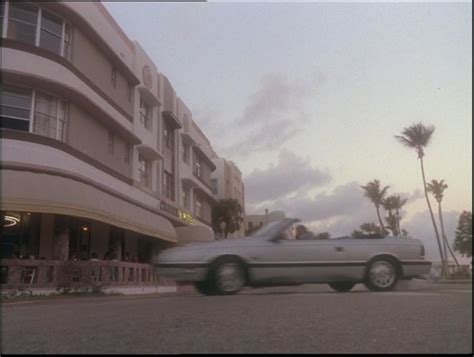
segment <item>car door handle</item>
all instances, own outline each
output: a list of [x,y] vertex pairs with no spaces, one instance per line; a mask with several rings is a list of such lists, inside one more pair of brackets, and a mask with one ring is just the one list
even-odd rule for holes
[[344,248],[342,247],[335,247],[335,250],[339,252],[345,251],[344,250]]

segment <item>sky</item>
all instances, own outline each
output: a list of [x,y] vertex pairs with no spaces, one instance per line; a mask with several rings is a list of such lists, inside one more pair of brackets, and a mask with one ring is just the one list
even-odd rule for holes
[[[316,232],[329,231],[333,236],[349,234],[364,222],[377,222],[375,208],[364,196],[360,186],[376,178],[390,187],[389,194],[399,194],[408,201],[403,210],[401,226],[427,243],[427,254],[436,255],[434,233],[423,192],[420,164],[414,151],[401,146],[394,137],[406,127],[419,122],[436,127],[432,139],[425,151],[426,180],[443,179],[448,184],[443,201],[448,238],[452,241],[459,213],[472,208],[472,3],[402,2],[337,2],[261,3],[220,1],[206,3],[102,2],[130,38],[139,42],[161,72],[165,73],[180,97],[193,112],[193,118],[210,140],[214,149],[219,155],[235,162],[244,174],[246,213],[263,213],[265,209],[286,211],[287,216],[298,217]],[[437,210],[436,201],[432,198],[430,203]]]

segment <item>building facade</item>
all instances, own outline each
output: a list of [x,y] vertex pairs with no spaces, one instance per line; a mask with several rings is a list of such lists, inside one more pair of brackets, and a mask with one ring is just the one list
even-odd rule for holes
[[272,211],[270,212],[266,209],[264,214],[258,214],[246,215],[244,220],[245,224],[245,234],[249,234],[255,231],[268,223],[286,218],[286,215],[284,211]]
[[[193,121],[191,113],[177,95],[168,79],[157,67],[137,42],[129,39],[100,2],[20,2],[4,1],[1,6],[1,73],[2,222],[1,254],[2,258],[2,282],[13,288],[27,280],[29,284],[55,284],[65,279],[67,265],[58,262],[76,262],[74,283],[94,278],[81,261],[109,259],[116,263],[106,263],[94,277],[112,283],[151,283],[156,280],[149,265],[153,255],[163,248],[192,240],[193,235],[200,240],[213,239],[210,213],[213,202],[210,175],[215,168],[210,156],[210,144]],[[184,143],[189,152],[185,162],[182,152]],[[23,263],[14,258],[19,256],[32,258]]]
[[[215,155],[213,160],[217,169],[212,174],[212,178],[211,178],[214,197],[218,200],[225,199],[236,199],[242,207],[244,216],[245,218],[245,209],[244,186],[242,179],[242,174],[240,170],[233,161],[227,160],[223,158],[220,158]],[[245,226],[243,223],[239,231],[238,231],[228,235],[228,238],[242,238],[245,234]]]

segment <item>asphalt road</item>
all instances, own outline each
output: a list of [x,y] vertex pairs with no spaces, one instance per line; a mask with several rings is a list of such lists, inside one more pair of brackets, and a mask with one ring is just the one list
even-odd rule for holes
[[193,294],[128,297],[80,298],[19,303],[6,303],[2,305],[2,353],[235,353],[468,353],[472,353],[472,285],[439,284],[402,282],[397,290],[389,293],[372,293],[361,287],[349,293],[335,293],[326,286],[313,285],[245,290],[234,296],[210,297]]

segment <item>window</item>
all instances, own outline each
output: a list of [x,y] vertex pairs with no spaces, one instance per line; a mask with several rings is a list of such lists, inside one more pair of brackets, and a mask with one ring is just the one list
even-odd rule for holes
[[189,159],[190,145],[185,143],[183,143],[182,148],[182,158],[183,162],[190,164],[189,163]]
[[213,194],[217,194],[218,192],[217,183],[217,179],[211,179],[211,183],[212,191]]
[[152,126],[152,110],[150,105],[141,97],[140,96],[140,100],[139,115],[140,123],[145,126],[148,130],[151,130]]
[[170,138],[170,133],[167,127],[165,125],[163,132],[165,146],[166,148],[170,148],[170,143],[169,136]]
[[195,161],[194,171],[194,175],[198,177],[201,177],[202,173],[201,165],[200,161]]
[[147,187],[149,187],[150,183],[150,165],[148,161],[141,155],[139,155],[139,163],[138,167],[139,173],[139,179],[141,184]]
[[72,31],[72,27],[60,17],[48,11],[31,4],[22,2],[10,2],[3,2],[2,11],[2,36],[32,45],[40,47],[69,59],[71,54]]
[[189,209],[190,197],[190,189],[186,187],[183,186],[183,207],[187,209]]
[[125,142],[125,147],[124,162],[128,164],[130,163],[130,154],[131,148],[130,144],[126,143]]
[[163,141],[166,149],[173,150],[174,146],[174,131],[167,122],[164,122],[163,125]]
[[114,88],[116,88],[117,80],[117,71],[115,67],[112,67],[111,74],[111,81]]
[[203,208],[201,200],[199,197],[196,197],[195,206],[196,211],[195,213],[197,217],[202,218],[203,218]]
[[2,85],[2,90],[0,95],[1,119],[1,127],[15,130],[28,131],[30,130],[30,120],[32,101],[32,90],[12,86]]
[[[39,91],[6,85],[2,85],[2,89],[0,97],[1,109],[1,120],[0,127],[5,128],[30,132],[64,141],[65,141],[67,114],[67,104],[63,101],[51,95]],[[32,119],[32,125],[29,124]]]
[[132,94],[133,88],[131,84],[129,83],[127,83],[127,96],[128,102],[131,102],[132,100]]
[[44,10],[42,10],[40,40],[39,46],[53,52],[61,56],[61,52],[63,29],[63,20],[55,15]]
[[6,3],[4,2],[2,2],[0,6],[0,36],[3,37],[3,33],[4,21],[5,11]]
[[63,43],[63,55],[66,59],[70,60],[72,51],[71,49],[72,41],[72,28],[69,24],[65,23],[65,27]]
[[166,171],[164,171],[164,180],[163,185],[164,193],[165,197],[173,201],[174,201],[175,197],[174,182],[173,175]]
[[51,96],[40,92],[36,92],[33,132],[41,135],[50,137],[55,139],[58,135],[58,126],[59,100]]
[[7,6],[9,6],[8,11],[8,19],[9,17],[7,37],[16,40],[33,45],[36,45],[36,31],[38,22],[39,10],[37,7],[26,3],[11,3],[9,2]]
[[115,139],[114,135],[110,130],[108,133],[108,153],[113,155],[114,153],[114,143]]

